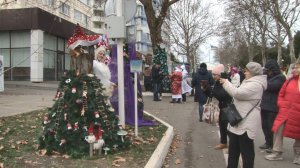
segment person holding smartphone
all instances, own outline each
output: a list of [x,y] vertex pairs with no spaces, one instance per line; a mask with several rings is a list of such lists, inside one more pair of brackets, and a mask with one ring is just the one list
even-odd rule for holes
[[218,105],[220,109],[219,118],[218,125],[219,123],[220,140],[220,144],[216,145],[214,148],[214,149],[219,150],[226,148],[227,148],[227,128],[228,122],[227,118],[222,110],[224,108],[228,106],[228,105],[232,100],[231,96],[225,91],[220,82],[221,77],[222,78],[227,79],[227,75],[228,76],[224,71],[224,65],[222,64],[220,64],[213,68],[212,72],[213,78],[215,82],[212,89],[212,93],[211,96],[215,98],[219,101],[219,104]]
[[263,74],[263,70],[262,66],[258,63],[254,62],[249,62],[246,66],[244,74],[245,74],[245,79],[242,84],[238,87],[234,86],[228,79],[220,79],[220,82],[227,93],[232,96],[234,105],[239,113],[243,119],[238,125],[234,126],[228,125],[229,144],[228,151],[228,164],[227,168],[237,168],[240,156],[241,155],[243,163],[243,168],[253,168],[254,166],[255,153],[254,146],[254,140],[256,136],[258,131],[261,127],[260,101],[261,101],[263,93],[267,88],[267,76]]

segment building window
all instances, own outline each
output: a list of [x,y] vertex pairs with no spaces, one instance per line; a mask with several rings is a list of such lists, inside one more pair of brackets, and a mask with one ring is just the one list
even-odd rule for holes
[[4,58],[4,67],[10,67],[10,59],[11,61],[10,56],[10,49],[1,49],[0,47],[0,55],[3,55],[4,56],[3,60]]
[[77,10],[74,10],[74,19],[87,25],[87,21],[88,19],[87,15],[84,14]]
[[50,7],[54,7],[54,0],[41,0],[43,5],[49,6]]
[[70,6],[64,3],[63,2],[60,6],[60,10],[59,8],[60,12],[61,13],[65,15],[69,16],[70,8]]
[[10,36],[9,32],[0,32],[0,40],[1,38],[0,43],[0,48],[9,48],[10,46]]
[[137,18],[139,19],[136,19],[136,24],[137,26],[141,26],[142,25],[141,21],[142,23],[141,18]]
[[145,11],[143,6],[137,6],[137,11],[135,16],[137,17],[146,18],[146,16]]
[[151,38],[150,33],[146,33],[147,37],[147,39],[148,41],[146,42],[149,42]]
[[11,49],[12,61],[12,66],[15,67],[30,67],[30,48],[18,48],[16,49]]
[[146,20],[142,18],[141,23],[142,21],[142,26],[147,26],[147,21]]
[[143,6],[138,6],[137,9],[136,16],[139,17],[141,16]]

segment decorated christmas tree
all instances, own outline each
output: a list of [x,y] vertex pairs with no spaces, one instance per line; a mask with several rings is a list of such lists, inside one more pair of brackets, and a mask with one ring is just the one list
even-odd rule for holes
[[[61,80],[56,93],[53,106],[49,109],[47,114],[44,118],[43,125],[43,132],[39,139],[40,144],[39,149],[46,149],[48,155],[54,152],[71,155],[73,157],[81,157],[90,154],[90,157],[97,152],[105,154],[128,148],[131,144],[126,132],[119,124],[119,120],[110,104],[107,96],[110,92],[109,87],[110,73],[105,63],[106,59],[100,59],[105,57],[105,53],[103,49],[97,50],[95,60],[93,54],[86,54],[89,46],[99,43],[103,45],[105,41],[103,36],[91,35],[86,35],[82,30],[78,24],[74,34],[69,40],[67,45],[70,50],[72,63],[71,64],[71,70],[65,73]],[[95,72],[96,76],[92,73],[92,67]]]
[[62,153],[66,153],[74,157],[80,157],[89,153],[89,143],[93,143],[95,150],[97,145],[102,145],[104,140],[103,148],[98,149],[103,152],[107,152],[104,150],[109,150],[108,152],[112,152],[121,149],[129,148],[130,143],[129,139],[125,134],[127,133],[118,126],[119,121],[112,108],[107,102],[107,98],[103,94],[103,89],[99,80],[93,74],[83,74],[79,75],[75,74],[75,71],[69,71],[63,78],[59,85],[55,98],[55,103],[44,118],[43,125],[43,134],[40,138],[40,148],[46,148],[48,155],[55,151]]
[[163,77],[162,82],[162,91],[165,92],[170,92],[170,83],[171,83],[168,77],[169,73],[168,71],[167,60],[167,55],[166,51],[159,46],[157,46],[155,52],[154,56],[153,61],[154,64],[158,62],[162,63],[160,68],[162,72]]

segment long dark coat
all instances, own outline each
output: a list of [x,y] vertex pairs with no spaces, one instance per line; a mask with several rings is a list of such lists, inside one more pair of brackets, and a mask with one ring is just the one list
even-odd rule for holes
[[[206,104],[207,99],[210,94],[210,90],[212,90],[208,87],[211,87],[213,84],[213,79],[211,73],[207,71],[207,69],[203,67],[201,67],[196,74],[194,74],[192,81],[192,86],[195,90],[194,99],[200,103],[204,104],[205,102]],[[202,86],[202,90],[201,88]]]

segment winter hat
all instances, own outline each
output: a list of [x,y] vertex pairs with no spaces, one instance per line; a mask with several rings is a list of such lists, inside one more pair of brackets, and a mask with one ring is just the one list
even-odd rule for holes
[[238,73],[238,68],[236,67],[231,67],[231,72],[234,73]]
[[265,65],[265,68],[274,72],[280,72],[280,67],[276,60],[272,59],[271,59],[267,61]]
[[207,65],[205,63],[201,63],[200,66],[200,68],[204,68],[207,69]]
[[258,75],[262,75],[263,73],[263,69],[261,65],[259,63],[255,62],[249,62],[246,66],[246,67],[250,73],[254,76]]
[[212,73],[217,75],[221,75],[222,72],[224,72],[224,65],[222,64],[218,64],[217,66],[212,69]]

